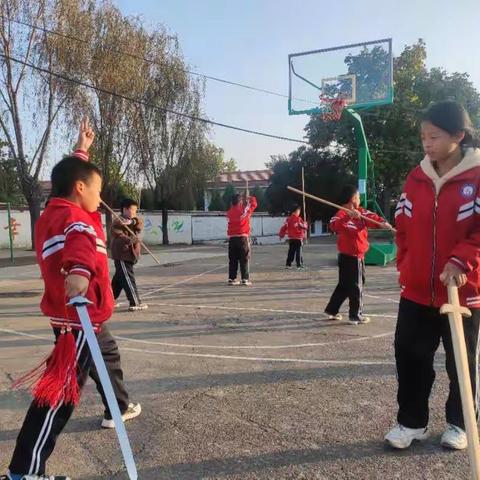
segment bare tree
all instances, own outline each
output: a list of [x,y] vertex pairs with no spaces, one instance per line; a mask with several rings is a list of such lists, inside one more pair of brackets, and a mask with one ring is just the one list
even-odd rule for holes
[[191,169],[195,149],[205,134],[205,125],[194,119],[200,115],[200,106],[203,90],[203,84],[191,79],[186,72],[186,67],[177,44],[171,41],[166,43],[158,40],[158,34],[152,41],[155,50],[151,53],[157,62],[150,64],[148,88],[146,94],[149,106],[141,106],[140,130],[137,139],[137,143],[142,171],[150,188],[155,192],[157,202],[161,204],[162,218],[163,244],[168,244],[168,210],[174,197],[185,185],[187,177],[195,172]]
[[[74,105],[77,91],[73,85],[47,73],[56,69],[61,58],[69,59],[70,70],[79,70],[81,63],[81,49],[77,49],[76,54],[72,53],[71,46],[67,40],[53,39],[44,31],[19,24],[18,20],[48,28],[59,28],[62,23],[79,20],[75,15],[82,8],[86,11],[87,2],[79,0],[67,0],[59,5],[55,2],[40,0],[33,2],[26,0],[0,0],[0,127],[15,165],[22,191],[30,210],[32,238],[32,247],[34,243],[34,226],[40,214],[40,196],[39,177],[45,162],[54,124],[60,121],[63,106]],[[31,68],[28,64],[33,65],[43,70]]]

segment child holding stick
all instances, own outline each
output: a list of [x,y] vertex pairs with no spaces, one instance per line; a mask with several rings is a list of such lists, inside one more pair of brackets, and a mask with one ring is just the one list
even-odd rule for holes
[[[338,312],[345,299],[349,298],[349,322],[354,325],[370,323],[370,319],[363,314],[363,288],[365,281],[365,270],[364,257],[369,247],[367,227],[374,228],[392,228],[389,224],[376,214],[360,207],[360,196],[357,186],[347,185],[343,188],[340,198],[340,202],[348,211],[340,210],[333,216],[330,222],[330,228],[337,236],[339,279],[338,283],[325,310],[326,315],[328,320],[341,320],[342,316]],[[369,219],[379,223],[367,222]]]

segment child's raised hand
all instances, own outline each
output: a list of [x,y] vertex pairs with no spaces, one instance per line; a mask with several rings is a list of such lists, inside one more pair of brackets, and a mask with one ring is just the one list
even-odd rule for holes
[[88,151],[92,144],[95,136],[94,132],[89,123],[88,117],[84,117],[80,123],[78,140],[75,149],[79,149],[81,150]]
[[89,284],[89,280],[84,276],[80,275],[70,274],[65,279],[65,293],[68,298],[72,298],[76,296],[80,295],[84,296],[88,289]]

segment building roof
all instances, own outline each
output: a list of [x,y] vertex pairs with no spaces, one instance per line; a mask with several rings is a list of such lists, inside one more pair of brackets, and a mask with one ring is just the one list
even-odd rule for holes
[[255,186],[256,185],[261,185],[268,186],[272,172],[269,168],[263,170],[241,171],[221,173],[216,179],[208,184],[210,188],[220,188],[229,184],[237,186],[244,186],[248,180],[249,185]]

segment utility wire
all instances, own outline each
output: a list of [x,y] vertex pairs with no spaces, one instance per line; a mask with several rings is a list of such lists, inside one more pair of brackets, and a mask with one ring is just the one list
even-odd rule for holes
[[106,94],[119,98],[148,107],[160,110],[164,112],[212,125],[264,137],[287,141],[304,144],[308,144],[309,142],[302,140],[263,132],[214,121],[202,117],[191,115],[162,107],[148,102],[102,88],[90,84],[85,82],[44,68],[4,54],[0,53],[0,56],[7,60],[26,66],[30,68],[81,86]]
[[[289,98],[289,96],[276,91],[260,88],[214,76],[207,75],[202,73],[187,69],[181,69],[186,73],[204,78],[209,80],[234,86],[287,99]],[[5,17],[2,17],[10,21],[30,28],[39,30],[43,32],[79,42],[81,43],[88,44],[87,40],[61,32],[26,22]],[[156,65],[160,65],[157,61],[132,53],[109,47],[104,49],[106,50],[121,55],[128,56],[146,63]],[[309,100],[292,97],[293,100],[313,104],[318,103],[311,100]]]

